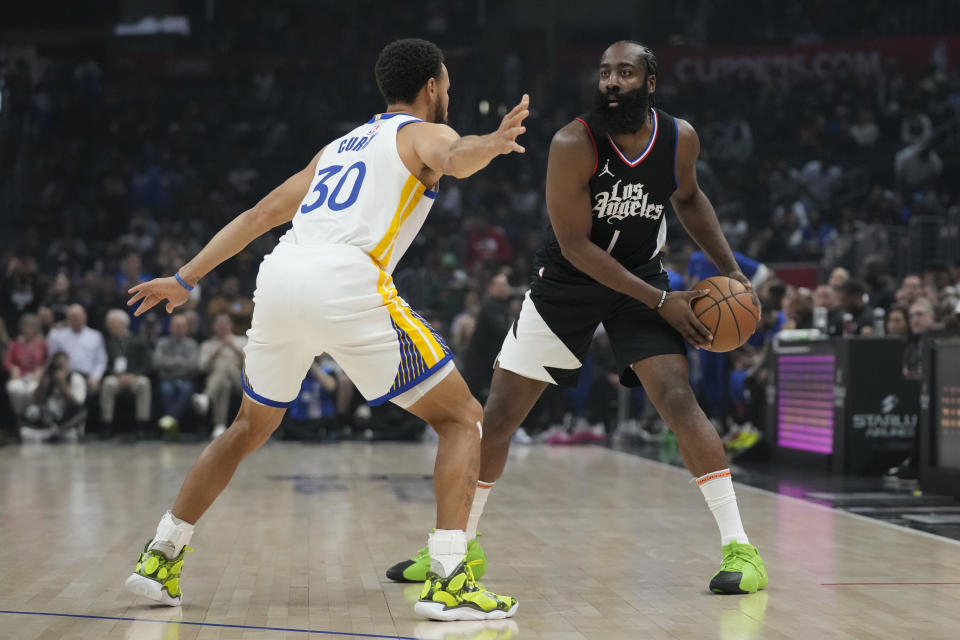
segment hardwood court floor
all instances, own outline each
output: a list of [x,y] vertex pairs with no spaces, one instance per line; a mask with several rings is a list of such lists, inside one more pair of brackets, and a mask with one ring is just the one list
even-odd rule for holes
[[286,639],[411,638],[457,640],[814,639],[957,639],[960,620],[960,544],[739,485],[738,494],[748,533],[766,560],[772,584],[767,591],[749,596],[711,596],[705,587],[719,563],[719,536],[701,496],[685,471],[600,447],[516,447],[506,474],[494,490],[481,525],[490,565],[485,584],[521,600],[516,618],[496,623],[431,623],[416,619],[411,608],[420,586],[389,583],[383,570],[422,547],[434,517],[431,483],[433,448],[429,445],[374,444],[306,445],[272,443],[243,463],[233,483],[198,526],[184,574],[185,603],[180,609],[159,608],[122,590],[139,550],[174,497],[200,446],[150,443],[6,447],[0,450],[0,639]]

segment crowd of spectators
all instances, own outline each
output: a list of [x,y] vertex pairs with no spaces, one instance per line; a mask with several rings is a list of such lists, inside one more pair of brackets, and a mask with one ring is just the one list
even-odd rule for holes
[[[515,316],[535,250],[549,234],[543,196],[545,160],[551,134],[588,105],[590,69],[535,68],[522,62],[539,58],[520,41],[481,47],[476,6],[467,2],[425,3],[423,10],[380,20],[358,20],[364,6],[331,5],[326,20],[309,19],[309,2],[272,9],[241,1],[230,15],[199,19],[179,59],[155,41],[52,55],[31,68],[11,59],[6,66],[4,134],[16,147],[24,167],[12,232],[0,247],[0,323],[18,335],[0,335],[10,412],[44,439],[91,421],[102,434],[150,433],[158,422],[168,434],[183,423],[217,434],[227,425],[240,388],[244,331],[249,327],[257,265],[280,235],[267,234],[203,280],[175,317],[158,310],[136,318],[125,309],[126,291],[133,283],[172,273],[220,227],[304,164],[321,144],[383,108],[370,72],[378,44],[402,33],[428,36],[446,48],[452,81],[450,122],[461,132],[491,130],[499,120],[498,111],[530,86],[534,108],[524,140],[526,155],[502,158],[468,181],[443,180],[433,214],[394,275],[399,290],[453,345],[476,393],[482,394],[497,338]],[[860,257],[852,248],[859,233],[876,225],[905,229],[913,216],[943,220],[942,234],[955,233],[960,214],[958,183],[943,177],[960,168],[955,146],[940,133],[960,117],[960,77],[947,61],[934,61],[924,74],[909,77],[888,61],[878,75],[765,79],[737,76],[684,84],[666,76],[658,78],[657,105],[694,123],[703,144],[697,172],[733,247],[763,262],[811,261],[821,264],[824,286],[808,292],[771,277],[763,290],[770,328],[813,326],[814,308],[827,308],[834,331],[846,331],[843,306],[858,330],[873,330],[873,307],[885,309],[888,324],[914,334],[955,323],[960,276],[954,264],[928,264],[914,274],[890,272],[887,255]],[[580,390],[551,392],[542,403],[540,422],[610,423],[617,387],[600,335]],[[334,362],[319,359],[304,383],[300,420],[337,416],[365,431],[367,413]],[[801,22],[784,20],[806,3],[791,2],[745,41],[814,41],[855,36],[824,2]],[[729,42],[730,31],[706,29],[710,12],[697,11],[698,21],[676,26],[687,41]],[[683,275],[691,248],[677,222],[671,220],[670,262]],[[731,370],[755,372],[758,355],[744,352],[731,357]],[[28,408],[43,404],[60,407],[27,425]],[[905,17],[898,9],[886,22]]]

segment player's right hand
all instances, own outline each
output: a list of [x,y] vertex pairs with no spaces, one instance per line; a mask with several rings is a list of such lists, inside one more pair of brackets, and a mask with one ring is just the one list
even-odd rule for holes
[[177,307],[185,303],[189,297],[189,292],[172,277],[158,278],[131,287],[128,291],[132,296],[126,305],[131,306],[142,300],[134,315],[139,316],[164,300],[168,300],[166,310],[169,314]]
[[668,292],[662,306],[659,310],[659,314],[689,342],[698,348],[708,348],[713,340],[713,336],[704,324],[697,318],[692,309],[692,305],[694,301],[708,294],[710,290],[696,290],[692,291],[682,291]]
[[529,116],[529,94],[524,94],[519,104],[506,114],[494,135],[498,143],[500,154],[507,154],[512,152],[525,153],[525,148],[516,142],[516,138],[525,132],[526,128],[522,124],[523,120]]

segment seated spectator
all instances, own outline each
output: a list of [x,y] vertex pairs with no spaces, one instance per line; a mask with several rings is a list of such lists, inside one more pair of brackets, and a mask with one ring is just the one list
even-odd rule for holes
[[224,313],[229,315],[233,323],[233,331],[235,335],[243,336],[250,327],[253,311],[253,304],[252,300],[240,294],[239,279],[230,275],[222,281],[219,294],[213,297],[208,304],[207,311],[208,317],[214,318]]
[[922,354],[921,343],[923,336],[937,328],[935,312],[933,305],[928,299],[920,297],[916,299],[909,307],[908,321],[909,325],[909,338],[904,354],[904,373],[911,375],[920,375],[922,371]]
[[53,311],[54,316],[65,317],[74,299],[71,289],[71,283],[69,278],[66,273],[60,272],[55,277],[53,281],[50,285],[44,298],[41,303],[42,306],[48,307]]
[[213,326],[213,336],[202,343],[200,348],[199,363],[200,370],[207,376],[203,393],[196,396],[194,402],[200,413],[204,413],[212,402],[212,416],[214,427],[211,435],[215,438],[225,431],[229,423],[228,416],[231,394],[242,392],[241,380],[243,363],[243,349],[247,341],[246,337],[232,334],[233,323],[229,314],[223,313],[215,318]]
[[479,315],[481,306],[479,296],[476,291],[470,291],[464,296],[463,305],[463,310],[452,319],[450,330],[451,334],[450,345],[455,354],[461,354],[466,347],[475,329],[477,317]]
[[3,358],[3,365],[10,377],[6,386],[9,399],[15,415],[20,416],[30,400],[37,387],[48,357],[47,344],[39,332],[39,320],[35,314],[23,314],[19,324],[20,334],[8,345]]
[[176,314],[171,318],[169,327],[170,335],[158,339],[154,354],[154,364],[159,380],[164,414],[158,422],[159,426],[166,431],[175,431],[189,404],[194,392],[194,383],[199,363],[199,348],[196,341],[187,335],[188,329],[187,319],[181,314]]
[[71,369],[70,357],[65,351],[54,353],[42,374],[29,406],[25,409],[21,437],[24,441],[51,441],[63,438],[73,440],[79,438],[82,434],[87,415],[85,405],[87,394],[87,385],[84,375]]
[[828,280],[828,284],[836,289],[838,289],[845,282],[851,278],[850,274],[848,270],[842,267],[837,267],[832,270]]
[[943,161],[933,148],[926,145],[911,145],[896,153],[894,164],[894,171],[898,184],[903,191],[911,191],[926,184],[940,176],[944,167]]
[[101,420],[104,434],[112,434],[117,394],[133,394],[135,398],[135,418],[137,422],[137,432],[142,432],[150,418],[151,408],[151,382],[149,376],[152,369],[152,351],[144,338],[130,332],[130,318],[126,312],[120,309],[112,309],[107,313],[106,320],[107,333],[106,348],[108,359],[107,375],[103,379],[100,396]]
[[856,335],[863,333],[865,328],[869,331],[873,321],[872,309],[866,303],[866,292],[863,284],[855,280],[847,280],[839,287],[840,307],[840,313],[832,321],[829,332],[833,335],[843,335],[845,332],[843,316],[848,314],[852,316],[853,325],[852,333]]
[[48,337],[48,345],[50,354],[62,351],[68,354],[72,368],[85,376],[89,391],[97,392],[107,365],[107,358],[103,336],[100,332],[87,326],[87,315],[83,307],[74,303],[67,308],[67,327],[52,329]]
[[783,326],[783,329],[809,329],[814,327],[814,309],[812,293],[809,289],[802,287],[784,296],[782,304],[783,310],[786,321]]
[[878,140],[880,131],[869,108],[861,106],[858,111],[856,120],[849,126],[849,132],[851,137],[858,146],[863,147],[872,147]]
[[894,306],[889,309],[886,314],[885,323],[886,332],[888,336],[901,337],[905,339],[910,339],[911,335],[907,309],[899,306]]

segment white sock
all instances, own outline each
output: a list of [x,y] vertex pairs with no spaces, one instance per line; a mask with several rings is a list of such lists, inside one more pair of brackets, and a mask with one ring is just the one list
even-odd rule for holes
[[473,540],[476,536],[479,521],[489,494],[495,483],[491,482],[478,481],[476,490],[468,520],[466,531],[466,537],[467,541]]
[[466,553],[466,539],[464,530],[447,530],[437,529],[428,537],[428,545],[431,561],[430,570],[444,578],[450,576],[464,558]]
[[715,519],[720,530],[722,547],[733,541],[743,544],[750,544],[743,528],[729,468],[709,473],[696,479],[698,485]]
[[194,531],[194,526],[174,516],[171,511],[167,511],[159,522],[155,536],[149,548],[160,550],[171,559],[177,557],[183,548],[189,543]]

